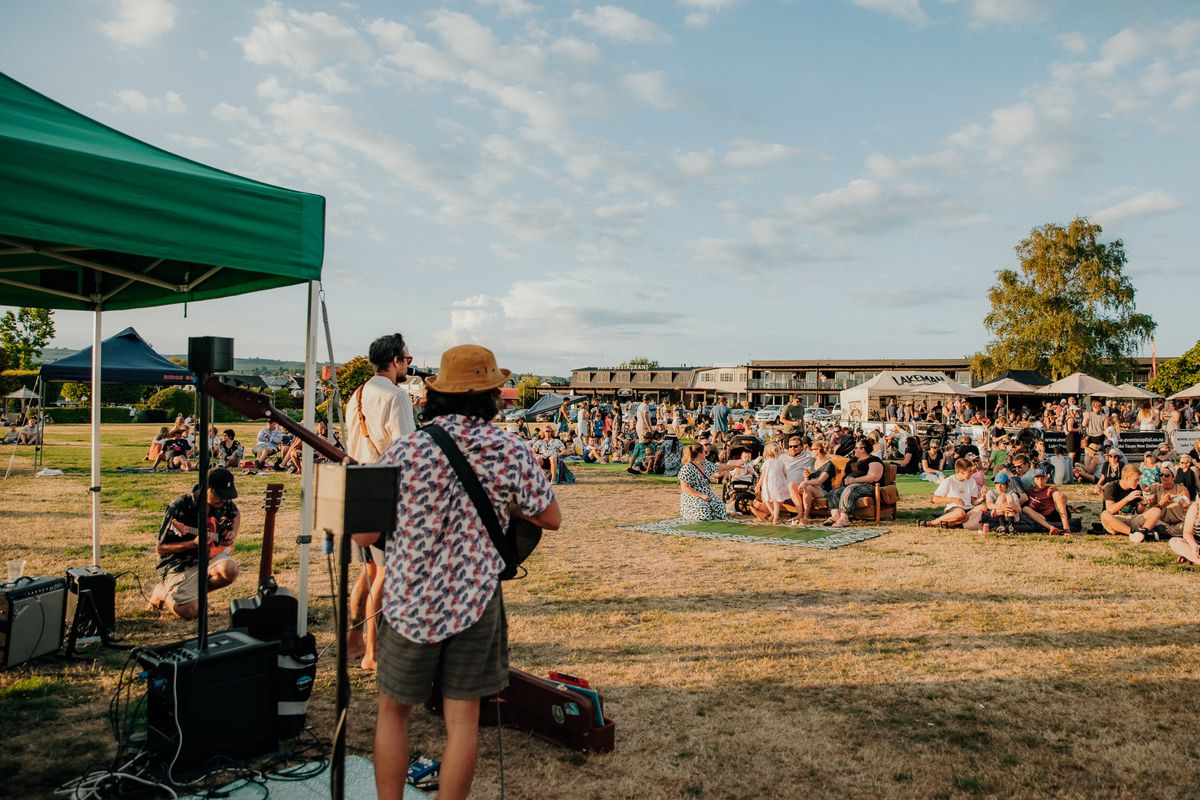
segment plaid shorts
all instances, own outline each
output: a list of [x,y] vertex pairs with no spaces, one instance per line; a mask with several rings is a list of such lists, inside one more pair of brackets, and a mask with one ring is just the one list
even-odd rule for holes
[[377,684],[380,690],[401,704],[418,705],[428,699],[438,687],[442,696],[449,699],[470,700],[496,694],[508,685],[509,671],[506,615],[500,586],[477,623],[443,641],[431,644],[412,642],[402,636],[387,622],[381,620],[379,628]]

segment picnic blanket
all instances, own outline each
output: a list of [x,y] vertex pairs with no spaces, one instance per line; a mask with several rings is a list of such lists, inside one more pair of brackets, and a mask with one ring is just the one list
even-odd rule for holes
[[750,520],[698,521],[679,518],[673,518],[662,521],[621,526],[625,529],[676,536],[682,536],[759,544],[770,544],[821,549],[833,549],[882,536],[886,531],[876,529],[853,527],[837,529],[818,526],[796,527],[788,525],[772,525]]

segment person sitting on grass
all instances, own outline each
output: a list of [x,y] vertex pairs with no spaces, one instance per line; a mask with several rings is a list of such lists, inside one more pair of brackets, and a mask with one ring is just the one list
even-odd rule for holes
[[[1070,535],[1071,529],[1069,511],[1064,493],[1055,488],[1050,482],[1047,473],[1040,469],[1034,469],[1028,474],[1033,484],[1025,489],[1026,501],[1023,508],[1023,516],[1049,532],[1050,535]],[[1057,514],[1061,527],[1052,524],[1049,520],[1052,514]]]
[[158,463],[165,463],[168,470],[177,469],[188,472],[189,466],[189,457],[192,447],[185,437],[185,433],[183,429],[176,428],[170,432],[159,455],[159,459],[152,465],[152,471],[157,471]]
[[1022,495],[1018,489],[1010,486],[1010,475],[1002,471],[995,476],[992,490],[985,495],[986,515],[981,530],[985,534],[994,528],[1001,532],[1012,533],[1014,523],[1021,518]]
[[1200,485],[1200,476],[1195,467],[1191,456],[1187,452],[1179,455],[1178,467],[1175,474],[1176,482],[1187,490],[1189,499],[1194,501],[1198,499],[1197,490]]
[[1105,455],[1103,464],[1096,482],[1095,492],[1102,496],[1105,486],[1119,481],[1125,464],[1121,452],[1115,448],[1109,448]]
[[897,463],[897,474],[904,475],[916,475],[921,473],[921,463],[923,459],[923,454],[920,447],[919,440],[915,437],[910,435],[905,438],[905,446],[902,458]]
[[239,468],[244,452],[244,447],[235,439],[236,433],[232,428],[228,428],[223,431],[221,440],[217,446],[216,462],[218,466],[229,468]]
[[[168,506],[160,531],[156,551],[160,558],[157,568],[161,571],[160,581],[151,592],[149,599],[151,607],[157,610],[166,609],[182,619],[195,620],[199,612],[198,595],[197,518],[199,513],[200,485],[196,484],[191,492],[180,496]],[[238,496],[232,473],[222,467],[209,472],[207,537],[209,549],[207,583],[209,590],[221,588],[234,582],[238,573],[237,563],[231,555],[232,547],[240,528],[241,519],[239,510],[232,501]]]
[[939,445],[936,441],[931,441],[921,463],[921,479],[935,483],[940,483],[944,476],[942,472],[943,455]]
[[36,415],[31,415],[26,421],[24,426],[19,429],[16,442],[17,444],[36,445],[38,437],[38,420]]
[[[1089,442],[1085,449],[1082,462],[1074,467],[1073,476],[1078,482],[1093,483],[1098,482],[1104,465],[1101,453],[1101,445],[1094,442]],[[1061,448],[1065,456],[1065,448]]]
[[1200,522],[1200,502],[1194,502],[1188,508],[1180,528],[1180,536],[1171,538],[1170,545],[1171,549],[1179,556],[1180,563],[1186,561],[1200,566],[1200,549],[1197,542],[1197,527]]
[[1104,487],[1104,505],[1100,517],[1101,525],[1106,532],[1116,535],[1127,535],[1132,542],[1142,542],[1149,538],[1160,538],[1159,532],[1155,530],[1161,518],[1161,509],[1154,504],[1153,499],[1145,496],[1139,486],[1141,468],[1133,464],[1123,467],[1119,481],[1107,483]]
[[702,446],[693,444],[684,449],[679,473],[680,495],[680,517],[691,520],[723,520],[728,519],[723,501],[713,493],[708,475],[703,468],[704,452]]
[[1146,489],[1160,482],[1162,472],[1161,467],[1158,463],[1157,454],[1153,451],[1147,451],[1144,455],[1143,461],[1140,470],[1139,485],[1142,489]]
[[559,470],[561,466],[560,459],[566,447],[556,433],[555,427],[548,425],[541,430],[540,438],[533,441],[532,448],[535,458],[539,466],[548,471],[552,483],[557,483]]
[[144,460],[156,464],[160,462],[159,456],[165,443],[169,437],[169,429],[165,426],[161,426],[158,433],[153,439]]
[[848,526],[851,512],[860,498],[873,495],[877,484],[882,480],[884,472],[883,462],[871,455],[869,440],[861,439],[854,444],[853,459],[846,466],[842,484],[827,495],[831,518],[822,524],[829,527],[843,528]]
[[282,446],[282,434],[275,420],[271,419],[258,433],[256,443],[252,449],[256,468],[263,469],[268,458],[280,453]]
[[970,511],[982,501],[979,484],[972,478],[972,464],[967,458],[960,458],[955,461],[953,474],[943,478],[934,491],[932,501],[934,505],[943,505],[943,513],[931,520],[921,520],[917,523],[919,527],[938,527],[949,528],[962,527],[967,520]]
[[1182,526],[1187,512],[1192,503],[1186,488],[1176,480],[1176,472],[1168,466],[1162,467],[1161,482],[1146,491],[1161,512],[1161,525],[1166,526],[1169,534],[1173,536],[1181,535]]

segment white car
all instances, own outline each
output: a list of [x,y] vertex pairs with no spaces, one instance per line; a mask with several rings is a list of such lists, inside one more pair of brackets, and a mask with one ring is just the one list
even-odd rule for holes
[[763,407],[756,412],[754,416],[755,421],[759,423],[773,424],[778,423],[782,405],[769,405]]
[[808,407],[803,414],[806,421],[827,422],[833,417],[832,413],[828,410],[821,407]]

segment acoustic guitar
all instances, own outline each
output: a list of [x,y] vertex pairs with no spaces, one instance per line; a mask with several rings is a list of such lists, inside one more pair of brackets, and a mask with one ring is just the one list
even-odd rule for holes
[[277,640],[289,633],[294,636],[297,632],[298,598],[288,590],[278,586],[273,574],[273,551],[276,515],[281,506],[284,493],[284,484],[267,484],[264,496],[263,507],[265,511],[258,588],[255,596],[231,601],[230,628],[245,628],[252,637],[265,641]]

